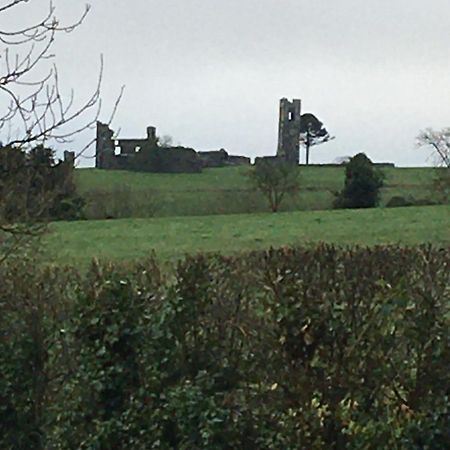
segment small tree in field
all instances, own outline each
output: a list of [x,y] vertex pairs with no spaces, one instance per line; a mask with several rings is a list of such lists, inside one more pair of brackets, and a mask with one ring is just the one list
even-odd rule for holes
[[359,153],[350,159],[349,163],[346,165],[345,182],[344,189],[336,196],[335,205],[336,208],[368,208],[377,206],[379,202],[379,198],[380,190],[383,185],[383,174],[374,167],[370,159],[363,153]]
[[257,161],[251,170],[248,175],[251,183],[254,188],[263,194],[268,201],[272,212],[277,212],[282,202],[287,195],[292,195],[298,192],[300,183],[299,176],[299,170],[298,166],[280,159],[275,158],[273,159],[264,159]]

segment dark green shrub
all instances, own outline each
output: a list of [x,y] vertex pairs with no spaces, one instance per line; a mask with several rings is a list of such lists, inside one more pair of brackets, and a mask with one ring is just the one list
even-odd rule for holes
[[[62,448],[133,448],[133,421],[139,421],[139,410],[135,410],[137,398],[143,402],[147,374],[143,355],[146,347],[146,343],[151,337],[151,304],[157,294],[158,271],[151,261],[146,269],[130,277],[125,270],[117,270],[112,267],[94,264],[86,281],[79,287],[73,310],[73,316],[67,329],[68,338],[71,342],[75,368],[63,387],[60,400],[66,407],[58,414],[58,421],[53,439]],[[141,285],[139,278],[145,280],[145,285]]]
[[41,270],[36,268],[36,261],[18,260],[12,258],[0,266],[0,449],[14,449],[35,450],[48,448],[46,444],[48,433],[53,428],[52,410],[56,409],[57,393],[66,376],[70,371],[69,350],[65,342],[65,327],[69,306],[66,302],[66,291],[72,284],[77,282],[76,274],[71,271],[61,272],[57,270]]
[[406,198],[402,196],[392,196],[386,204],[386,207],[401,207],[410,206],[414,205],[415,200],[411,197]]
[[380,189],[383,185],[383,174],[377,169],[373,165],[370,159],[363,153],[359,153],[350,159],[346,165],[345,180],[345,185],[343,190],[337,194],[334,205],[337,208],[368,208],[377,206],[379,202]]
[[[448,295],[444,286],[448,279],[448,254],[443,260],[434,252],[424,247],[420,252],[378,248],[370,252],[352,251],[343,253],[331,247],[324,247],[313,252],[292,249],[269,254],[265,280],[273,296],[273,308],[276,313],[279,337],[286,359],[278,375],[288,389],[288,398],[296,398],[298,411],[306,411],[313,400],[324,420],[319,424],[306,419],[302,428],[312,436],[323,438],[318,447],[310,441],[306,448],[384,448],[395,448],[400,441],[399,436],[413,448],[422,448],[418,442],[425,442],[437,449],[442,441],[444,413],[448,408],[448,387],[445,383],[445,361],[450,361],[450,352],[443,342],[448,340]],[[423,432],[419,441],[411,432],[412,422]],[[426,420],[431,420],[438,431],[431,432]],[[435,311],[442,311],[443,317],[436,317]],[[427,417],[422,423],[422,413]]]

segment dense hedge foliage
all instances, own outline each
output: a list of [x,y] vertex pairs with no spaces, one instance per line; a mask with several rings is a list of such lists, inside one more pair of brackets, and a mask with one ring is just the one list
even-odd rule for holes
[[38,270],[29,263],[11,261],[0,268],[0,448],[5,449],[387,449],[444,449],[448,445],[450,388],[448,370],[450,365],[449,324],[449,249],[388,247],[343,249],[324,245],[314,249],[289,248],[232,257],[198,255],[181,260],[173,270],[162,272],[154,260],[133,267],[93,264],[86,276],[71,270]]

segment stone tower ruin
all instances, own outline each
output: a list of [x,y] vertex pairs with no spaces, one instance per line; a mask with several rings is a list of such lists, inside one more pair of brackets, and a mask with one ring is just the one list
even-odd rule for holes
[[277,157],[285,159],[285,160],[294,164],[299,164],[299,155],[301,123],[301,100],[294,98],[292,102],[285,98],[281,98],[280,102],[279,131]]

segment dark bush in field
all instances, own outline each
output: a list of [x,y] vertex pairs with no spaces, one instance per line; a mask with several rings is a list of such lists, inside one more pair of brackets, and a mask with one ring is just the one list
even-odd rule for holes
[[94,264],[86,275],[54,270],[39,271],[12,261],[1,269],[0,300],[0,448],[199,449],[359,449],[368,448],[443,449],[447,445],[449,404],[449,249],[380,247],[370,249],[323,246],[314,249],[288,248],[233,257],[199,255],[181,260],[171,271],[162,273],[154,260],[132,267]]
[[345,185],[343,190],[337,194],[334,204],[335,208],[370,208],[378,205],[380,196],[380,190],[383,185],[383,175],[381,171],[375,167],[370,159],[363,153],[359,153],[350,159],[346,165],[345,174]]

